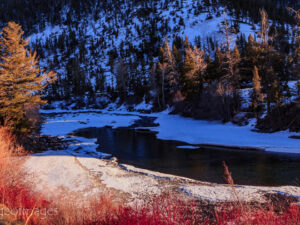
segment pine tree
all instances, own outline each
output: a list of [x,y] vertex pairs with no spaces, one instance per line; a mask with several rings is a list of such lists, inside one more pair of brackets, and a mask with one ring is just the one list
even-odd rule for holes
[[72,90],[72,96],[76,96],[81,97],[87,92],[87,79],[84,72],[80,66],[80,62],[77,56],[76,58],[71,58],[69,62],[68,63],[68,71],[69,81],[71,82]]
[[280,75],[284,69],[281,65],[283,60],[282,57],[270,42],[272,37],[269,37],[269,28],[270,30],[267,12],[264,9],[260,10],[261,18],[261,26],[260,37],[261,35],[260,51],[261,57],[259,61],[260,69],[262,75],[262,82],[266,96],[267,108],[267,112],[270,113],[271,109],[271,104],[276,102],[276,106],[279,107],[282,105],[280,99],[282,98],[281,93],[280,87],[283,86],[280,79]]
[[162,85],[160,83],[161,79],[160,78],[160,74],[159,74],[157,66],[154,63],[151,68],[150,80],[152,89],[152,95],[157,101],[158,108],[160,109],[162,108],[161,101],[161,96],[160,98],[161,92],[161,87]]
[[195,56],[193,50],[189,45],[185,50],[185,54],[183,68],[184,75],[186,79],[191,80],[195,71],[196,66],[195,63]]
[[[296,56],[296,60],[295,75],[299,80],[300,76],[300,9],[294,13],[296,14],[295,16],[297,23],[297,46],[295,56]],[[298,80],[298,96],[300,97],[300,83]],[[300,103],[300,99],[298,101],[299,105]]]
[[273,96],[274,102],[275,102],[277,107],[281,107],[282,106],[281,101],[281,97],[282,99],[280,88],[278,82],[279,81],[275,79],[272,84]]
[[225,15],[223,30],[225,34],[226,39],[226,43],[222,47],[220,53],[220,61],[221,77],[218,81],[216,92],[217,96],[219,96],[219,99],[222,110],[223,117],[224,121],[228,121],[239,111],[240,107],[240,96],[238,91],[240,84],[240,74],[239,67],[241,59],[240,58],[240,54],[236,46],[233,51],[231,48],[230,29]]
[[270,26],[269,25],[268,15],[265,9],[260,9],[261,21],[260,26],[261,30],[259,34],[262,40],[262,44],[265,45],[267,44],[269,31]]
[[181,63],[182,59],[182,55],[181,52],[179,52],[175,44],[173,44],[172,48],[172,52],[177,64]]
[[236,89],[240,88],[240,81],[241,77],[240,74],[239,65],[241,61],[241,56],[239,50],[237,46],[235,46],[235,47],[232,53],[231,52],[232,61],[230,67],[232,68],[233,80],[233,85],[235,88]]
[[224,25],[223,27],[226,39],[226,43],[222,50],[222,63],[223,75],[221,78],[221,83],[223,83],[225,92],[230,96],[232,92],[236,97],[238,95],[237,90],[239,87],[240,76],[239,69],[239,64],[241,60],[239,51],[236,45],[234,49],[232,52],[231,48],[230,29],[226,18],[226,14],[225,13]]
[[32,127],[30,120],[24,111],[26,108],[38,106],[45,103],[47,101],[42,100],[42,92],[49,83],[55,81],[55,72],[46,73],[38,67],[38,60],[35,52],[29,51],[27,49],[29,42],[22,38],[23,32],[20,25],[13,22],[9,22],[7,27],[5,27],[1,33],[0,46],[1,57],[0,68],[0,110],[1,124],[5,126],[9,126],[13,132],[27,133],[31,131]]
[[205,74],[206,80],[211,81],[216,80],[220,78],[222,74],[221,71],[221,64],[222,58],[221,53],[219,48],[217,48],[217,49],[214,56],[214,60],[213,62],[209,56],[207,58],[207,63],[206,76]]
[[282,98],[281,93],[280,86],[282,86],[278,75],[278,71],[274,69],[276,65],[276,63],[275,59],[276,59],[278,54],[280,54],[275,50],[274,50],[272,46],[268,45],[267,47],[263,49],[264,51],[264,59],[261,66],[263,74],[264,74],[263,79],[263,85],[265,94],[266,92],[267,112],[270,113],[271,111],[271,104],[274,103],[279,107],[281,106],[280,99]]
[[160,75],[161,85],[162,107],[166,107],[166,103],[168,102],[172,103],[174,100],[175,95],[178,95],[179,87],[178,89],[179,75],[177,68],[176,61],[172,52],[170,48],[168,40],[166,38],[163,45],[160,49],[161,54],[160,58],[160,62],[158,62],[158,64],[157,68]]
[[186,96],[189,100],[194,93],[194,75],[196,66],[195,63],[195,56],[193,51],[191,47],[189,45],[185,50],[185,54],[183,66],[183,86],[182,91],[185,96]]
[[122,101],[126,97],[128,89],[128,68],[127,66],[122,59],[120,59],[115,63],[114,68],[114,74],[116,78],[117,89]]
[[242,80],[247,82],[251,80],[253,76],[253,69],[255,65],[258,69],[259,74],[262,76],[263,74],[261,71],[261,67],[263,60],[263,52],[260,44],[255,40],[251,34],[248,37],[248,42],[246,42],[243,56],[241,59],[241,64],[240,68],[241,70]]
[[296,32],[296,49],[294,55],[295,68],[294,70],[295,76],[298,80],[300,77],[300,43],[300,9],[297,10],[297,11],[291,8],[288,8],[290,12],[292,12],[296,21],[297,25]]
[[190,45],[189,41],[188,36],[185,36],[185,40],[183,44],[185,49],[189,47],[190,47]]
[[221,78],[221,82],[223,83],[225,90],[225,92],[229,95],[233,94],[234,95],[238,95],[238,91],[240,79],[239,65],[241,58],[240,60],[240,55],[238,49],[235,47],[234,51],[230,50],[232,49],[227,49],[222,55],[222,61],[221,66],[223,71],[223,75]]
[[253,86],[252,103],[252,106],[256,114],[256,118],[258,119],[258,112],[259,104],[263,102],[264,98],[264,97],[261,90],[261,78],[259,76],[258,69],[255,65],[253,71],[253,76],[252,80]]
[[214,76],[215,76],[216,72],[214,71],[216,71],[214,63],[209,55],[208,55],[206,59],[207,67],[206,71],[205,72],[205,79],[208,81],[212,81]]
[[189,45],[185,50],[185,53],[183,69],[183,94],[190,99],[193,98],[198,98],[202,90],[204,79],[204,70],[206,69],[207,65],[204,57],[205,53],[204,51],[199,49],[195,46],[193,50]]
[[[181,78],[180,75],[182,72],[183,68],[182,55],[183,55],[181,51],[179,50],[178,49],[175,44],[173,44],[172,51],[172,53],[175,59],[176,67],[177,65],[177,70],[179,74],[179,79]],[[180,84],[180,79],[179,82]]]

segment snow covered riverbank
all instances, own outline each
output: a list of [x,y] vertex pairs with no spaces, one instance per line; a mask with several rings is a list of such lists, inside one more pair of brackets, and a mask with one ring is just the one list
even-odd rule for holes
[[177,140],[186,142],[190,144],[219,145],[228,146],[257,148],[266,150],[267,151],[287,153],[296,153],[300,154],[300,140],[288,138],[293,135],[297,135],[297,133],[291,133],[287,131],[272,133],[258,133],[252,131],[253,127],[251,123],[249,125],[240,127],[231,123],[223,124],[219,122],[196,120],[175,115],[170,115],[165,113],[161,113],[155,122],[160,124],[160,127],[151,128],[151,130],[158,132],[157,137],[166,140]]
[[[227,185],[214,184],[141,169],[128,165],[119,165],[112,161],[99,158],[108,158],[112,156],[96,151],[97,146],[96,139],[91,139],[75,137],[79,142],[70,145],[68,149],[61,151],[50,151],[30,156],[26,164],[27,171],[34,176],[37,190],[45,191],[50,195],[66,189],[83,193],[83,196],[97,195],[109,192],[120,196],[130,202],[137,199],[143,199],[147,196],[169,192],[189,198],[194,198],[211,201],[233,201],[232,188]],[[230,124],[221,124],[216,122],[198,121],[164,113],[150,114],[157,117],[156,122],[161,126],[148,128],[158,132],[157,137],[164,139],[182,140],[191,144],[211,144],[248,146],[264,148],[268,150],[300,153],[299,147],[299,140],[289,139],[289,132],[270,134],[262,134],[251,132],[251,126],[241,127]],[[43,134],[70,138],[70,133],[76,129],[90,127],[112,126],[113,128],[130,126],[142,115],[137,113],[113,112],[73,112],[48,115],[42,130]],[[283,193],[287,195],[300,196],[300,187],[288,186],[279,187],[237,186],[237,191],[242,201],[265,201],[265,193]]]
[[[58,195],[65,191],[75,191],[82,194],[81,196],[86,197],[99,196],[99,194],[106,194],[111,193],[115,197],[120,198],[129,203],[135,201],[141,201],[155,195],[166,193],[174,194],[186,198],[190,198],[215,202],[232,201],[236,200],[231,186],[202,182],[146,170],[140,169],[127,165],[120,166],[108,160],[94,158],[67,156],[45,156],[31,156],[26,163],[26,167],[29,172],[34,175],[36,187],[38,191],[45,192],[49,197]],[[291,196],[300,196],[300,187],[289,186],[275,187],[241,186],[235,187],[240,200],[248,202],[252,201],[263,202],[266,200],[266,193],[276,194],[280,193]]]
[[89,113],[87,112],[74,111],[70,114],[64,114],[48,119],[42,130],[44,134],[56,136],[64,136],[76,129],[81,128],[111,126],[114,128],[119,127],[124,127],[132,125],[141,115],[157,117],[158,118],[154,121],[160,125],[157,127],[149,127],[148,129],[157,132],[157,138],[165,140],[173,140],[185,142],[189,144],[229,146],[231,147],[254,148],[262,149],[268,151],[286,153],[293,153],[300,154],[300,140],[288,138],[298,134],[286,131],[273,133],[259,133],[252,131],[254,122],[242,127],[229,123],[224,124],[217,121],[211,121],[195,120],[190,118],[186,118],[176,115],[169,115],[167,111],[159,113],[145,114],[122,111],[117,111],[111,112],[98,110],[98,112]]

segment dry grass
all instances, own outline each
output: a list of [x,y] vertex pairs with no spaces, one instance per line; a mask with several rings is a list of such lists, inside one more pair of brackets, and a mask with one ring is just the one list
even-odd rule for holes
[[26,159],[25,158],[26,153],[22,147],[16,144],[16,137],[9,133],[8,129],[4,128],[0,128],[0,189],[2,197],[2,205],[5,201],[5,197],[6,193],[5,187],[14,187],[19,185],[23,179],[25,175],[22,167]]
[[274,201],[274,199],[270,200],[263,204],[254,204],[242,202],[239,197],[235,187],[234,181],[228,167],[225,162],[223,162],[224,172],[226,182],[232,187],[232,192],[236,199],[236,201],[229,203],[225,203],[219,204],[214,208],[215,214],[213,220],[209,220],[211,224],[216,224],[220,225],[227,224],[252,225],[260,224],[263,225],[267,225],[271,224],[278,225],[293,225],[300,224],[300,206],[295,204],[291,203],[288,197],[280,196],[280,201]]
[[28,204],[32,199],[29,195],[27,188],[24,188],[25,184],[23,182],[25,174],[22,168],[24,163],[26,159],[26,153],[22,147],[16,144],[16,137],[10,134],[7,128],[0,127],[0,197],[1,207],[0,205],[1,212],[0,219],[7,221],[12,221],[16,220],[21,217],[24,219],[26,219],[21,216],[17,215],[19,213],[12,213],[10,209],[16,209],[23,206]]

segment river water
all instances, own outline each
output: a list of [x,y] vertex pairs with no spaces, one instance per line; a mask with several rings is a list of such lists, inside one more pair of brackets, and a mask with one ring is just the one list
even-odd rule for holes
[[123,128],[113,129],[109,127],[97,128],[93,127],[75,131],[72,135],[88,138],[97,138],[98,151],[111,154],[119,159],[120,163],[133,165],[137,167],[204,181],[220,183],[224,183],[223,174],[222,161],[226,162],[232,174],[234,180],[236,184],[261,185],[269,185],[273,186],[282,185],[300,185],[300,154],[283,154],[258,151],[237,150],[225,149],[227,150],[198,148],[199,149],[177,148],[179,146],[186,146],[187,144],[183,142],[158,140],[155,133],[144,131],[138,131],[132,128]]

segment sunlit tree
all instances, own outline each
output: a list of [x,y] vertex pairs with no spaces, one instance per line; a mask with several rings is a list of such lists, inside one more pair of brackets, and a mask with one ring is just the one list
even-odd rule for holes
[[22,36],[24,32],[22,31],[21,26],[13,22],[9,22],[7,26],[1,31],[0,46],[0,107],[1,124],[11,128],[14,132],[27,133],[31,131],[32,125],[26,109],[35,108],[42,104],[46,103],[46,101],[42,99],[42,92],[48,84],[55,81],[55,73],[53,72],[46,73],[39,67],[36,53],[27,48],[29,42],[28,40],[24,40]]

